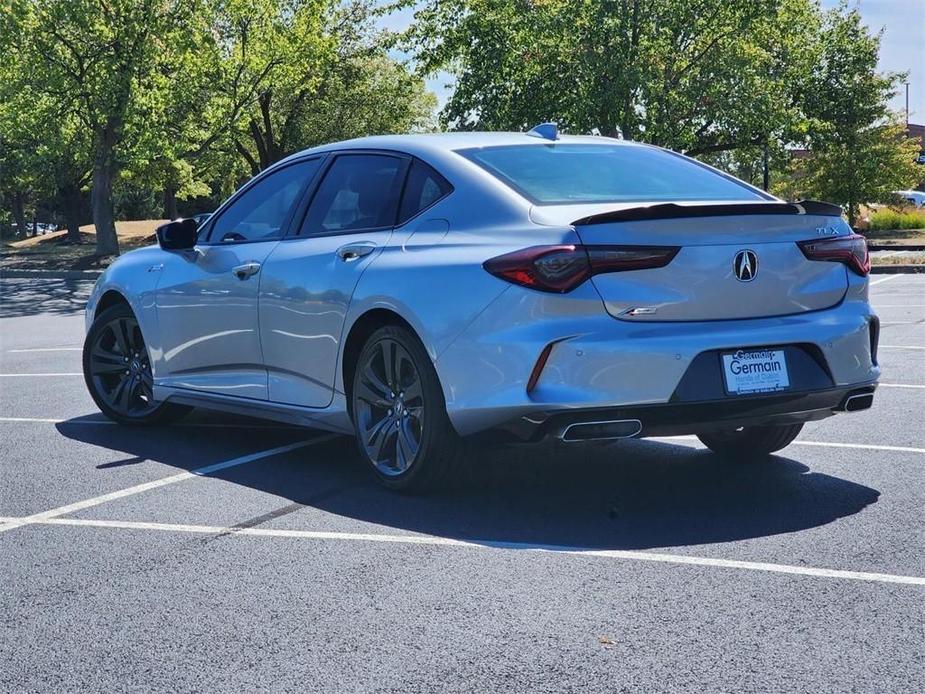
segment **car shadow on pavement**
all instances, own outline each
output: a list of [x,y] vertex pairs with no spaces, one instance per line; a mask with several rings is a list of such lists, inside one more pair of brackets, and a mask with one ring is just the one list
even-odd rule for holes
[[[349,437],[337,437],[281,458],[222,470],[213,476],[281,498],[272,502],[281,508],[254,519],[240,519],[241,524],[313,530],[310,510],[316,509],[348,519],[385,526],[386,530],[345,522],[350,531],[389,532],[389,528],[488,544],[521,543],[529,545],[605,549],[638,549],[726,542],[805,530],[857,513],[878,500],[879,491],[844,479],[814,471],[796,459],[798,448],[763,460],[733,463],[702,449],[658,441],[627,441],[607,446],[503,447],[477,450],[467,468],[464,480],[451,490],[424,496],[401,495],[382,489],[365,470]],[[56,425],[64,436],[126,454],[131,462],[150,459],[181,469],[193,469],[198,464],[185,455],[176,428],[130,430],[120,426],[89,426],[76,422]],[[261,438],[271,436],[255,428],[242,454],[261,449]],[[315,436],[317,432],[292,429],[292,441]],[[183,427],[185,439],[196,435],[195,425]],[[214,438],[217,430],[202,428],[198,435]],[[164,445],[172,437],[178,437],[177,446]],[[279,431],[270,445],[279,445]]]

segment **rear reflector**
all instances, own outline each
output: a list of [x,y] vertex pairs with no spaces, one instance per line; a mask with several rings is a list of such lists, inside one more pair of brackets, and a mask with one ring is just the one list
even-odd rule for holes
[[553,348],[557,341],[553,341],[546,345],[541,352],[529,377],[526,387],[526,392],[529,394],[534,390],[544,369]]
[[876,316],[871,316],[869,324],[869,330],[870,348],[871,360],[873,365],[878,365],[878,349],[880,330],[880,319]]
[[659,246],[558,245],[554,246],[536,246],[512,252],[486,261],[483,266],[489,273],[507,281],[541,291],[563,293],[570,291],[596,274],[664,267],[671,262],[680,249],[676,247]]
[[831,261],[844,263],[858,275],[865,276],[870,272],[870,260],[866,240],[863,236],[853,234],[847,236],[801,241],[797,244],[807,259],[817,261]]

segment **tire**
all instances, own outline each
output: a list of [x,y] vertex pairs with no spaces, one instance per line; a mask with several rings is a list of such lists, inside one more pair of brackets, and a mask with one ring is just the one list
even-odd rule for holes
[[803,427],[802,423],[786,425],[754,426],[737,430],[702,433],[697,435],[701,442],[717,454],[738,459],[752,459],[764,457],[788,446],[799,434]]
[[425,349],[413,332],[401,326],[384,326],[369,337],[357,360],[350,394],[351,412],[360,455],[381,484],[392,490],[417,493],[447,486],[453,479],[462,455],[462,440],[453,428],[448,418],[442,389],[434,367]]
[[135,315],[127,304],[118,304],[103,311],[95,319],[86,337],[83,349],[83,372],[86,385],[93,400],[106,417],[121,424],[134,425],[149,425],[167,423],[186,415],[192,408],[165,402],[159,403],[153,399],[153,379],[148,352]]

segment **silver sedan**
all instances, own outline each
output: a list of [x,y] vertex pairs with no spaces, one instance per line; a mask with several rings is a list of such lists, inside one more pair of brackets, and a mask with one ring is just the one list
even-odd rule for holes
[[468,133],[364,138],[306,150],[279,162],[244,185],[201,226],[189,219],[159,227],[158,245],[125,254],[101,276],[88,303],[84,370],[89,391],[104,414],[127,425],[166,422],[197,406],[257,416],[355,435],[370,470],[390,488],[416,490],[447,482],[459,464],[464,445],[485,435],[516,441],[572,442],[695,433],[710,449],[735,458],[763,456],[790,444],[805,422],[870,406],[880,372],[876,357],[879,322],[867,302],[869,261],[864,238],[854,235],[835,206],[813,202],[787,203],[692,159],[655,147],[604,138],[563,136],[547,125],[526,133]]

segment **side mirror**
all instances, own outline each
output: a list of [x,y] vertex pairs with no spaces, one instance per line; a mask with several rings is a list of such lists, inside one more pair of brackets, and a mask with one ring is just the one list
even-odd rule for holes
[[195,219],[190,218],[172,221],[157,227],[156,234],[160,247],[164,250],[172,251],[193,249],[196,244],[199,226]]

